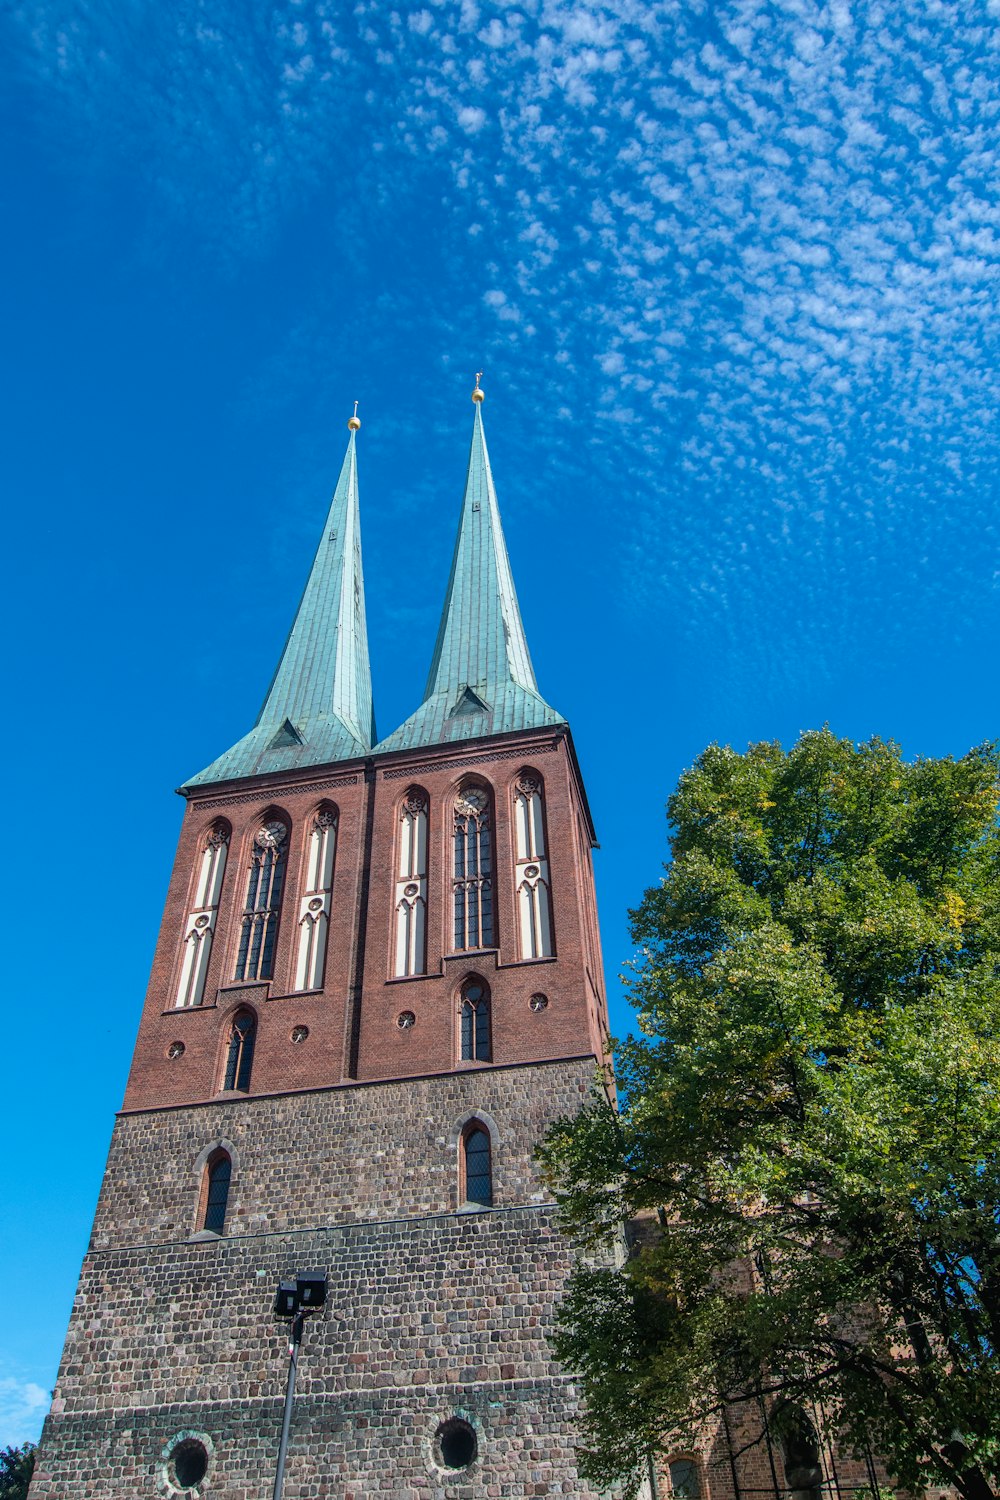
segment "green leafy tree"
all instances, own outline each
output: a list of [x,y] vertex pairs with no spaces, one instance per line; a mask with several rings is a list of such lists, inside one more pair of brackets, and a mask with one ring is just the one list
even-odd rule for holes
[[8,1446],[0,1451],[0,1500],[27,1500],[29,1484],[34,1470],[36,1449],[33,1444],[27,1443],[19,1447]]
[[585,1248],[603,1245],[628,1221],[658,1213],[662,1227],[617,1270],[593,1256],[575,1273],[561,1311],[556,1352],[582,1379],[587,1402],[587,1473],[600,1484],[622,1483],[629,1494],[645,1454],[691,1441],[703,1419],[729,1400],[821,1401],[831,1424],[858,1452],[868,1442],[902,1486],[951,1485],[969,1500],[990,1500],[1000,1478],[1000,844],[997,827],[999,756],[988,746],[964,757],[904,763],[896,746],[877,740],[857,747],[827,731],[805,734],[790,752],[762,743],[743,754],[712,746],[683,777],[669,803],[673,854],[664,879],[631,915],[639,952],[630,981],[640,1034],[617,1048],[620,1113],[600,1097],[576,1119],[558,1122],[541,1150],[543,1166],[559,1194],[565,1226]]

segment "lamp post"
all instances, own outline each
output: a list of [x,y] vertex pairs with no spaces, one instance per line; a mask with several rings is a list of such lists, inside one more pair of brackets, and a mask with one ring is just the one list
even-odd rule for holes
[[325,1304],[327,1289],[327,1274],[321,1270],[297,1274],[295,1279],[279,1282],[273,1309],[276,1318],[290,1320],[289,1343],[289,1365],[273,1496],[273,1500],[281,1500],[293,1403],[299,1351],[305,1319],[311,1312],[319,1310]]

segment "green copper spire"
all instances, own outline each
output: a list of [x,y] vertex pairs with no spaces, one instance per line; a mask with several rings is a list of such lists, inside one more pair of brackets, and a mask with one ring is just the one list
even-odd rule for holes
[[369,752],[375,737],[362,568],[355,435],[361,422],[352,416],[347,451],[320,543],[286,644],[255,727],[231,749],[186,783],[186,787],[264,773],[284,771],[362,756]]
[[477,382],[473,396],[476,410],[462,512],[445,603],[422,707],[376,748],[381,751],[423,746],[565,722],[539,695],[524,632],[506,548],[482,423],[482,393]]

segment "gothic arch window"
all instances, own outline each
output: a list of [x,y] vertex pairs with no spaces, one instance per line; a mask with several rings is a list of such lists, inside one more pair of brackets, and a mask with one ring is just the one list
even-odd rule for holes
[[284,822],[275,817],[261,823],[254,835],[251,846],[244,909],[241,923],[239,948],[234,978],[238,981],[272,979],[287,855],[288,828]]
[[784,1463],[786,1484],[798,1500],[819,1500],[823,1478],[819,1439],[814,1425],[804,1410],[795,1404],[786,1402],[778,1407],[772,1420],[773,1428],[779,1439]]
[[225,869],[231,830],[228,824],[220,820],[209,829],[202,844],[192,905],[187,918],[179,981],[174,1004],[180,1008],[199,1006],[203,1000]]
[[700,1490],[696,1461],[690,1457],[678,1457],[671,1460],[668,1465],[671,1492],[679,1500],[699,1500]]
[[490,1061],[492,1057],[491,1038],[490,996],[488,987],[482,979],[472,976],[464,981],[460,994],[460,1056],[462,1060]]
[[225,1090],[249,1091],[252,1070],[257,1024],[255,1015],[250,1010],[239,1010],[233,1019],[229,1035],[223,1086]]
[[550,883],[546,847],[542,779],[533,771],[525,769],[517,776],[513,796],[515,843],[515,890],[518,915],[520,955],[523,959],[546,957],[553,954]]
[[322,807],[314,816],[308,837],[306,855],[305,891],[300,899],[294,990],[319,989],[323,987],[330,917],[337,832],[337,811],[332,807]]
[[474,1117],[465,1127],[462,1133],[460,1198],[464,1202],[488,1207],[493,1205],[492,1150],[490,1135],[484,1123]]
[[232,1172],[232,1162],[228,1153],[220,1148],[209,1157],[205,1170],[204,1207],[202,1228],[220,1235],[224,1232]]
[[398,977],[426,973],[426,914],[427,896],[428,796],[420,787],[411,787],[406,792],[400,810],[395,896],[395,943],[393,972]]
[[454,951],[473,950],[494,946],[492,838],[489,795],[484,787],[472,785],[459,791],[454,808],[453,873]]

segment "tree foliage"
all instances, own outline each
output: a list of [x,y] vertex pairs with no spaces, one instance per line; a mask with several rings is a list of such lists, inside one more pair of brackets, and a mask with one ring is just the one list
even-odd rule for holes
[[29,1442],[19,1447],[8,1446],[0,1451],[0,1500],[26,1500],[29,1485],[35,1466],[36,1447]]
[[595,1256],[576,1272],[561,1311],[556,1352],[582,1378],[587,1404],[588,1473],[600,1484],[629,1484],[645,1453],[691,1441],[701,1420],[725,1399],[818,1399],[848,1444],[870,1444],[904,1487],[948,1483],[973,1500],[991,1495],[1000,1479],[1000,859],[997,753],[986,746],[962,758],[903,762],[896,745],[875,740],[857,747],[825,731],[806,734],[788,754],[775,744],[752,745],[745,756],[713,745],[684,776],[670,801],[672,856],[665,878],[630,916],[639,952],[629,981],[641,1033],[617,1047],[620,1113],[600,1097],[576,1119],[558,1122],[542,1147],[543,1166],[558,1191],[565,1225],[584,1247],[604,1246],[624,1222],[657,1210],[663,1225],[641,1252],[614,1270]]

